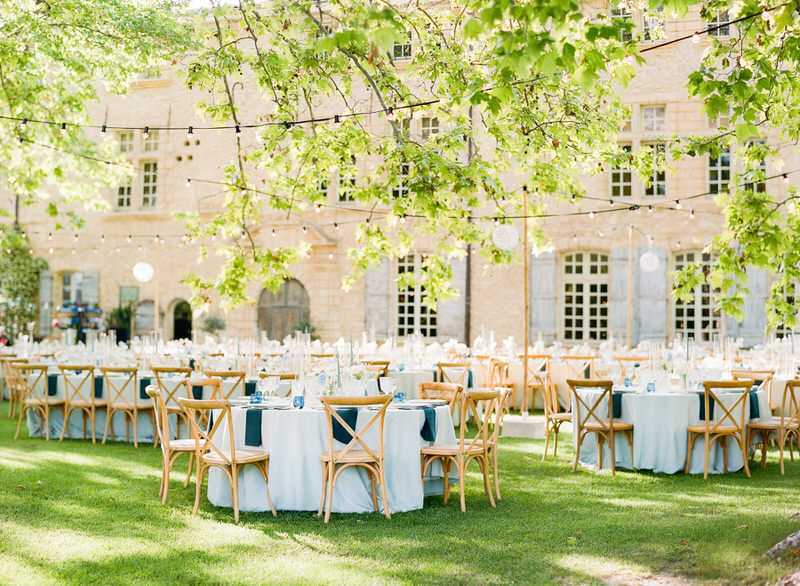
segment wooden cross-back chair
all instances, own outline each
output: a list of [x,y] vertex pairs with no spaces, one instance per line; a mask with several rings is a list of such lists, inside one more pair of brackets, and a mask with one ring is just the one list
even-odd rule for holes
[[523,397],[521,405],[523,411],[527,411],[529,406],[534,410],[536,393],[540,393],[544,403],[546,392],[546,386],[552,383],[550,379],[550,361],[552,357],[546,354],[519,354],[519,360],[524,361],[527,357],[527,379],[524,383],[528,393],[529,405],[522,404],[526,400],[524,399],[525,393],[523,389]]
[[[126,441],[130,441],[130,428],[132,423],[134,440],[134,447],[138,447],[138,414],[140,410],[148,412],[155,430],[155,424],[151,403],[140,404],[139,399],[138,371],[135,366],[127,367],[118,367],[100,366],[99,369],[102,373],[105,385],[107,402],[106,413],[106,424],[102,444],[106,443],[110,430],[112,441],[116,441],[116,436],[113,427],[113,418],[115,414],[122,413],[126,424]],[[157,440],[155,432],[154,434],[154,444]]]
[[[238,471],[246,465],[253,465],[258,469],[264,479],[271,512],[275,517],[276,514],[268,488],[268,471],[269,453],[260,450],[248,449],[236,449],[235,434],[229,401],[224,399],[201,400],[179,397],[178,401],[187,414],[196,448],[195,455],[199,463],[197,472],[195,502],[193,512],[197,513],[199,506],[204,476],[211,467],[220,468],[226,475],[230,483],[235,522],[239,521],[238,478]],[[217,411],[208,429],[199,422],[201,414],[213,412]],[[227,429],[227,442],[216,442],[217,434],[224,424]]]
[[60,438],[62,441],[66,435],[70,437],[69,421],[72,411],[78,411],[82,414],[83,430],[83,436],[86,440],[87,424],[87,417],[91,425],[91,434],[92,443],[96,443],[95,429],[96,425],[96,411],[98,407],[106,408],[107,400],[96,398],[94,390],[94,365],[59,365],[64,385],[65,393],[64,424]]
[[551,435],[554,435],[554,447],[553,456],[557,455],[558,438],[560,430],[560,427],[563,423],[572,421],[572,414],[569,410],[569,401],[567,406],[567,410],[561,410],[559,403],[559,399],[556,385],[549,379],[544,388],[544,407],[546,428],[545,431],[545,445],[542,460],[544,462],[546,458]]
[[[704,393],[705,421],[700,424],[688,426],[687,459],[685,473],[689,473],[694,443],[698,437],[703,437],[705,441],[704,458],[704,479],[708,478],[709,455],[714,443],[719,440],[722,449],[724,472],[728,471],[727,444],[728,438],[732,438],[742,450],[745,474],[751,478],[746,450],[746,410],[749,398],[748,392],[753,385],[753,381],[749,379],[736,381],[703,381]],[[729,408],[722,401],[719,393],[738,393],[738,395]],[[711,406],[713,400],[714,411],[712,420]]]
[[191,476],[195,454],[199,447],[193,438],[189,439],[172,439],[168,413],[162,392],[156,385],[148,385],[145,390],[148,396],[152,398],[154,407],[153,411],[155,419],[154,434],[160,444],[162,453],[162,476],[158,494],[162,499],[162,505],[167,502],[169,487],[169,474],[173,467],[175,462],[180,455],[189,454],[189,462],[184,487],[188,486]]
[[[342,471],[351,467],[359,467],[365,469],[370,479],[373,505],[375,513],[379,511],[376,489],[376,483],[380,485],[381,495],[385,515],[389,520],[391,516],[386,490],[383,443],[384,425],[386,411],[392,400],[391,394],[365,397],[322,397],[328,429],[328,450],[319,455],[323,465],[322,484],[322,495],[317,517],[325,513],[324,522],[328,523],[332,507],[333,489],[338,478]],[[337,411],[336,409],[372,407],[379,407],[363,427],[357,430],[350,426]],[[342,449],[335,449],[334,440],[334,419],[352,438]],[[371,447],[364,438],[372,427],[377,427],[378,441],[376,448]],[[357,418],[354,427],[358,429]]]
[[564,355],[562,358],[567,368],[568,374],[567,379],[594,379],[594,356],[590,355]]
[[499,460],[498,462],[500,432],[502,428],[505,413],[509,410],[509,405],[513,398],[513,390],[508,388],[501,388],[497,389],[500,393],[494,417],[488,417],[489,435],[489,439],[487,445],[487,449],[494,482],[495,499],[501,500],[499,488]]
[[45,436],[46,440],[50,439],[49,423],[50,409],[54,407],[63,408],[64,399],[48,396],[47,383],[47,365],[43,364],[13,363],[8,366],[16,372],[15,376],[21,385],[22,393],[19,397],[19,417],[18,424],[14,439],[18,438],[27,411],[33,409],[40,416],[40,435]]
[[754,381],[754,385],[758,385],[758,389],[763,389],[766,394],[771,412],[774,412],[781,406],[775,402],[772,392],[775,369],[731,369],[731,375],[734,380],[738,380],[749,379]]
[[617,356],[615,358],[620,367],[620,371],[622,378],[626,377],[628,372],[635,368],[648,362],[649,358],[648,357],[634,356]]
[[12,418],[16,416],[19,405],[18,396],[22,389],[20,382],[18,378],[20,372],[13,370],[13,365],[27,363],[29,359],[14,357],[2,357],[3,373],[6,386],[9,396],[9,408],[8,417]]
[[766,466],[767,441],[773,435],[777,440],[780,452],[780,460],[781,474],[784,475],[784,450],[787,443],[793,461],[793,442],[800,440],[800,404],[798,400],[800,396],[800,379],[786,381],[782,397],[780,415],[760,419],[747,424],[747,450],[745,454],[749,455],[751,447],[756,437],[760,435],[761,445],[761,468]]
[[447,401],[452,415],[461,395],[463,389],[460,384],[437,382],[423,382],[418,384],[418,397],[421,399],[438,399]]
[[387,377],[390,363],[389,361],[371,360],[366,360],[361,363],[366,367],[367,371],[375,374],[377,378],[383,377]]
[[[245,384],[246,372],[242,371],[223,371],[205,370],[204,373],[207,378],[216,378],[221,381],[220,390],[220,396],[215,398],[220,398],[229,399],[235,396],[245,396]],[[229,381],[232,381],[232,386],[226,390],[224,384]]]
[[[567,383],[571,391],[573,410],[575,417],[576,428],[574,432],[577,438],[573,468],[573,473],[577,468],[581,445],[590,432],[596,434],[598,449],[598,469],[602,469],[603,459],[603,445],[607,442],[610,452],[611,475],[615,475],[616,466],[615,457],[615,434],[619,432],[623,433],[628,441],[631,453],[631,464],[634,470],[633,425],[629,423],[614,420],[612,391],[613,381],[579,379],[568,379]],[[580,389],[586,389],[599,392],[597,397],[588,400],[581,396]]]
[[441,362],[437,363],[437,381],[445,383],[458,384],[464,389],[468,389],[469,373],[471,365],[469,362],[457,361],[459,362]]
[[[192,370],[190,367],[169,367],[165,366],[159,367],[155,366],[151,369],[155,377],[157,385],[161,391],[166,407],[168,414],[176,416],[176,431],[177,437],[181,437],[181,424],[184,423],[188,434],[189,428],[189,424],[186,418],[186,413],[179,404],[178,399],[186,390],[183,384],[183,379],[191,376]],[[171,377],[174,374],[183,375],[179,377]]]
[[489,381],[491,368],[491,355],[476,355],[474,358],[474,362],[477,364],[478,370],[480,376],[481,386],[486,387],[486,383]]
[[[186,391],[185,396],[191,398],[198,400],[206,399],[207,400],[230,400],[224,391],[223,381],[219,378],[198,377],[196,378],[184,378],[181,382]],[[198,423],[204,425],[208,425],[208,413],[198,409],[197,414],[199,418]],[[201,395],[200,397],[195,396],[195,389],[200,389]],[[207,393],[205,389],[210,389]]]
[[[496,506],[489,479],[491,465],[489,452],[490,432],[490,423],[496,415],[496,410],[501,408],[499,402],[501,394],[500,390],[481,390],[463,392],[460,408],[460,428],[459,437],[456,444],[425,447],[420,450],[423,483],[428,470],[433,462],[440,461],[444,477],[444,485],[443,504],[447,503],[450,494],[449,475],[450,469],[454,464],[459,477],[460,499],[462,512],[466,512],[464,486],[466,470],[472,460],[477,462],[483,475],[484,489],[492,507]],[[467,437],[466,417],[469,410],[474,412],[481,411],[484,415],[474,436]]]

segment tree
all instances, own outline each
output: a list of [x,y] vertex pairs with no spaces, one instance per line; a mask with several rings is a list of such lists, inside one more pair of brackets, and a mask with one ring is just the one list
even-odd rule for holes
[[[100,196],[98,189],[132,172],[120,157],[112,139],[101,140],[101,128],[83,131],[78,125],[91,124],[86,105],[97,100],[100,85],[113,92],[124,93],[138,74],[159,66],[189,48],[189,27],[173,15],[181,5],[169,0],[111,0],[100,2],[89,0],[69,0],[54,2],[43,0],[21,0],[0,5],[0,111],[0,160],[4,161],[0,178],[11,193],[25,205],[42,204],[61,228],[65,222],[78,229],[83,222],[75,207],[63,205],[78,202],[91,209],[101,209],[108,205]],[[109,165],[100,161],[115,161],[121,165]]]
[[18,334],[24,334],[36,318],[39,281],[39,276],[42,271],[47,269],[47,263],[41,259],[34,258],[28,242],[23,233],[11,230],[2,233],[2,252],[0,256],[0,322],[10,340],[14,340]]

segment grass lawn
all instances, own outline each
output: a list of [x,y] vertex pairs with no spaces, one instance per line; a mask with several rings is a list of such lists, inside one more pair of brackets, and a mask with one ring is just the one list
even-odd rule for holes
[[[761,554],[800,525],[789,517],[800,510],[800,462],[789,462],[782,478],[773,451],[766,470],[755,467],[752,480],[739,473],[709,478],[619,472],[613,479],[608,472],[571,471],[569,437],[562,436],[563,453],[540,463],[543,441],[504,440],[501,452],[501,502],[492,510],[474,470],[467,482],[467,514],[459,512],[457,488],[446,507],[438,496],[426,499],[424,510],[397,514],[389,521],[379,515],[333,515],[328,526],[312,513],[279,512],[277,517],[245,512],[236,526],[230,509],[217,509],[204,500],[199,515],[191,515],[194,489],[181,487],[186,459],[178,460],[166,507],[157,498],[160,470],[160,452],[148,446],[136,449],[126,444],[93,445],[85,440],[49,441],[25,438],[13,441],[14,425],[2,415],[0,425],[0,583],[178,583],[328,582],[487,583],[666,583],[670,580],[703,583],[772,583],[796,567],[795,559],[769,560]],[[0,403],[0,413],[7,414],[7,403]]]

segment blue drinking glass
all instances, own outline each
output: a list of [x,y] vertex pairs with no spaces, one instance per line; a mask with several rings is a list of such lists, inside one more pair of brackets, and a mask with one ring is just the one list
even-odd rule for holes
[[304,405],[304,398],[302,395],[298,395],[293,397],[293,406],[296,408],[302,409]]
[[630,387],[631,385],[631,378],[629,377],[625,377],[624,380],[624,386],[626,387]]
[[404,403],[406,399],[406,393],[401,391],[399,391],[394,394],[393,399],[394,403]]
[[653,381],[647,383],[646,388],[647,392],[655,392],[655,382],[651,382]]

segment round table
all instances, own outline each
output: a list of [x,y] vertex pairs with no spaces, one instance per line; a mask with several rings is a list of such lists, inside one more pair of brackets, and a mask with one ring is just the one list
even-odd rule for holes
[[[328,431],[324,410],[320,409],[261,409],[260,446],[246,445],[248,407],[233,406],[232,410],[235,444],[238,449],[259,449],[269,453],[269,491],[276,510],[317,511],[321,499],[322,475],[321,453],[327,451]],[[392,406],[387,410],[384,426],[384,451],[387,492],[391,512],[422,509],[424,494],[441,494],[443,485],[439,470],[432,470],[431,479],[426,478],[424,489],[420,471],[420,449],[424,446],[456,443],[456,438],[449,406],[436,406],[436,433],[434,442],[427,442],[419,435],[425,419],[422,409],[402,409]],[[332,512],[373,512],[370,485],[366,472],[356,468],[348,468],[340,475],[334,488]],[[261,474],[252,466],[246,466],[239,475],[239,506],[241,511],[265,511],[269,510],[266,488]],[[223,471],[212,468],[209,474],[208,499],[215,506],[232,507],[231,485]],[[229,439],[227,425],[222,424],[215,438],[215,443],[226,446]],[[373,415],[375,411],[359,410],[356,429],[363,427]],[[378,427],[372,426],[364,438],[370,446],[377,443]],[[341,450],[345,445],[335,441],[334,446]],[[379,494],[379,507],[384,510]]]

